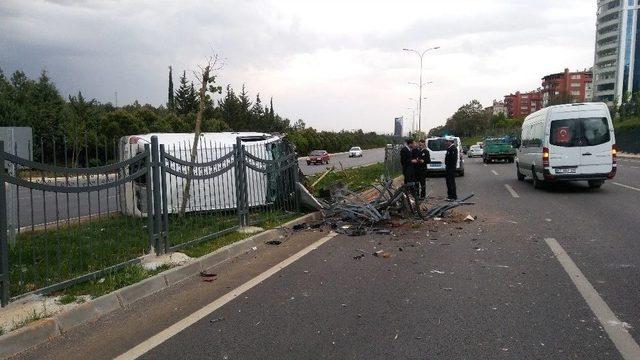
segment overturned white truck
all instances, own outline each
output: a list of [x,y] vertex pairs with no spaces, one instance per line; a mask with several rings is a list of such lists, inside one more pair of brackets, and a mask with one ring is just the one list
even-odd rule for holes
[[[285,147],[281,136],[255,132],[221,132],[219,133],[201,133],[199,140],[196,162],[210,165],[193,167],[193,175],[205,177],[212,176],[202,180],[192,180],[189,192],[190,196],[185,208],[185,212],[237,209],[235,170],[234,166],[236,159],[232,154],[238,138],[243,146],[248,157],[247,163],[253,163],[249,156],[268,161],[281,158]],[[145,144],[150,144],[152,136],[157,136],[159,145],[164,145],[166,160],[165,174],[168,213],[178,213],[182,202],[186,179],[176,174],[187,174],[189,167],[182,162],[191,162],[191,148],[194,138],[194,133],[154,133],[149,134],[125,136],[120,139],[119,153],[120,161],[131,159],[145,150]],[[274,201],[276,182],[283,180],[278,176],[256,170],[245,166],[247,183],[247,202],[250,207],[266,205]],[[147,217],[147,179],[143,176],[120,187],[120,209],[122,213],[137,217]],[[124,170],[123,177],[136,172],[137,168],[129,167]],[[253,161],[254,167],[258,168],[257,162]]]

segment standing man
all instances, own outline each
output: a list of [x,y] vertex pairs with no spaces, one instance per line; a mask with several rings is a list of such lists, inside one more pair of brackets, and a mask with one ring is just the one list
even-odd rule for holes
[[447,149],[445,157],[445,162],[447,193],[448,193],[447,200],[449,201],[453,201],[457,200],[457,195],[455,179],[456,175],[456,169],[458,158],[458,150],[453,139],[446,139]]
[[400,158],[404,180],[404,184],[415,182],[415,165],[418,161],[413,156],[413,150],[415,147],[415,143],[413,139],[408,139],[405,146],[401,149],[400,154]]
[[430,156],[429,152],[427,148],[425,139],[420,139],[418,143],[418,147],[414,151],[415,157],[418,161],[415,166],[416,176],[416,180],[419,186],[419,199],[426,199],[426,176],[427,178],[426,170],[427,166],[430,162]]

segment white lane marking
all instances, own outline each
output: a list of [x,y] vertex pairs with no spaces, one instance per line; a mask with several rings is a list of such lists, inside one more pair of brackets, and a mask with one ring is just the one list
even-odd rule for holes
[[640,188],[638,188],[630,186],[615,182],[611,182],[612,184],[629,189],[637,191],[640,191]]
[[492,173],[497,176],[498,175],[499,175],[495,170],[491,170]]
[[640,347],[626,329],[625,324],[620,321],[600,296],[577,266],[557,241],[553,238],[545,238],[545,241],[552,251],[582,296],[598,319],[620,353],[624,359],[640,359]]
[[515,198],[519,198],[519,196],[516,192],[510,185],[506,184],[504,185],[511,195]]
[[126,352],[115,358],[117,360],[133,359],[138,358],[188,327],[205,317],[234,299],[270,277],[331,239],[338,234],[331,233],[269,269],[202,308],[139,344]]

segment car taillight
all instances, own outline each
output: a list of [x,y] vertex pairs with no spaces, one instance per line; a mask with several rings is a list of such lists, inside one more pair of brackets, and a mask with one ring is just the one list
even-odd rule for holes
[[543,167],[548,168],[549,166],[549,161],[550,153],[548,148],[544,147],[543,149],[542,158],[542,163]]
[[612,179],[615,177],[617,170],[617,155],[618,149],[616,144],[614,144],[613,143],[611,152],[612,156],[612,169],[610,173],[607,176],[608,179]]

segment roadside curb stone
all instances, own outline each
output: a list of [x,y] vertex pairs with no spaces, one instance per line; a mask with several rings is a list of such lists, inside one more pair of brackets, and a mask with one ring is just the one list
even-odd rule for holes
[[40,344],[45,342],[61,333],[56,318],[49,318],[39,320],[23,328],[18,329],[0,337],[0,357],[5,358],[13,355]]
[[63,312],[49,318],[39,320],[7,334],[0,336],[0,358],[4,359],[46,342],[51,339],[75,327],[97,319],[118,309],[123,308],[139,300],[156,293],[198,274],[202,270],[206,270],[252,250],[268,241],[281,237],[281,228],[290,227],[295,224],[321,219],[321,212],[314,212],[294,219],[276,228],[265,231],[228,245],[186,264],[155,275],[136,283],[89,301],[74,308]]

